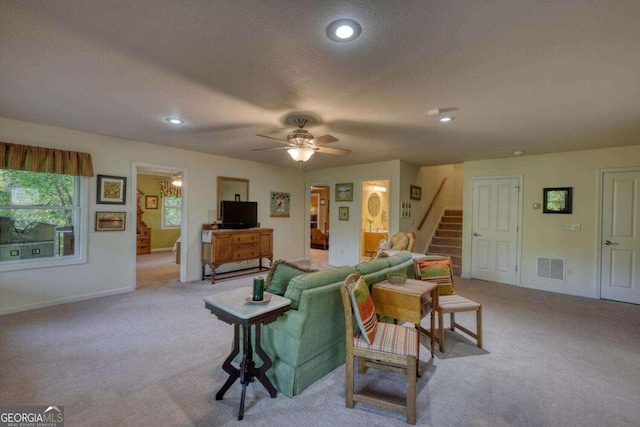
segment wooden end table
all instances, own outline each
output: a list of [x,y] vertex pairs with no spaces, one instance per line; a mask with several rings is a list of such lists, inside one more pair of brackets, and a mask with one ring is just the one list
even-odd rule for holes
[[[267,390],[272,398],[277,397],[277,391],[267,378],[265,374],[272,365],[272,361],[262,348],[260,334],[261,326],[273,322],[290,308],[291,300],[283,297],[265,292],[265,295],[271,295],[271,300],[267,303],[259,304],[245,301],[252,292],[252,287],[244,287],[230,291],[217,294],[204,298],[206,307],[221,320],[234,326],[234,340],[233,349],[222,365],[224,371],[229,374],[228,379],[216,395],[216,400],[222,400],[225,393],[239,377],[242,385],[242,389],[238,420],[242,420],[244,415],[244,407],[247,384],[257,378]],[[251,326],[255,326],[255,350],[263,362],[259,369],[255,367],[251,337]],[[242,327],[242,358],[239,368],[235,368],[231,363],[240,350],[240,327]]]
[[[407,279],[405,285],[398,285],[392,284],[387,281],[377,283],[372,286],[372,297],[375,308],[377,314],[413,323],[418,331],[418,359],[420,345],[419,336],[421,332],[428,336],[431,342],[431,357],[434,357],[435,329],[435,312],[434,307],[437,307],[437,290],[438,284],[433,282],[411,279]],[[430,311],[431,315],[431,329],[429,331],[421,327],[420,322]]]

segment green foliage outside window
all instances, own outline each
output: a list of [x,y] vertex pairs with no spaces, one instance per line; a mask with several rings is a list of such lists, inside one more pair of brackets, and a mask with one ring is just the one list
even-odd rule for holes
[[163,227],[180,227],[181,223],[181,198],[177,197],[163,197],[163,208],[164,212],[163,219]]
[[54,224],[58,226],[73,226],[75,177],[68,175],[24,171],[4,169],[0,169],[0,216],[11,217],[16,228],[25,228],[34,223],[41,223]]

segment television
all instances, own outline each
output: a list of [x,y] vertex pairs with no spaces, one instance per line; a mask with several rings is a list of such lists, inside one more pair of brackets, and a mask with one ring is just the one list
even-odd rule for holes
[[243,201],[221,201],[221,213],[222,229],[246,229],[256,227],[258,223],[257,218],[257,202]]

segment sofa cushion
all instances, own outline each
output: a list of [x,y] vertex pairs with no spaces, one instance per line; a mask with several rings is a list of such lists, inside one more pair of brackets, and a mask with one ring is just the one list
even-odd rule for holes
[[300,302],[301,295],[304,290],[339,282],[344,281],[348,275],[356,272],[352,266],[344,266],[342,267],[338,267],[327,270],[323,270],[294,277],[289,283],[284,296],[291,299],[291,309],[297,310]]
[[271,265],[271,269],[268,274],[265,280],[266,291],[282,296],[284,295],[291,279],[295,277],[310,272],[318,271],[315,269],[308,269],[297,266],[296,264],[290,263],[284,260],[278,259]]
[[386,258],[376,258],[358,263],[355,267],[356,270],[359,274],[364,275],[377,271],[388,268],[389,267],[389,263]]
[[455,294],[451,277],[451,268],[449,260],[418,260],[417,262],[420,273],[420,277],[422,280],[426,280],[438,283],[438,295],[451,295]]
[[408,251],[404,250],[402,250],[386,258],[386,260],[389,264],[389,268],[403,263],[409,260],[412,260],[412,253]]
[[373,341],[375,336],[377,325],[377,319],[372,298],[369,292],[369,288],[362,275],[359,280],[349,285],[348,289],[354,313],[363,339],[370,345]]

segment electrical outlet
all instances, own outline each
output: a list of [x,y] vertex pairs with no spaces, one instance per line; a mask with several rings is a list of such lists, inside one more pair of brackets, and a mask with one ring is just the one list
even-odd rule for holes
[[573,274],[573,269],[571,268],[567,268],[566,271],[567,276],[572,276]]
[[197,216],[193,215],[195,216],[191,216],[190,219],[190,223],[195,224],[197,221]]

